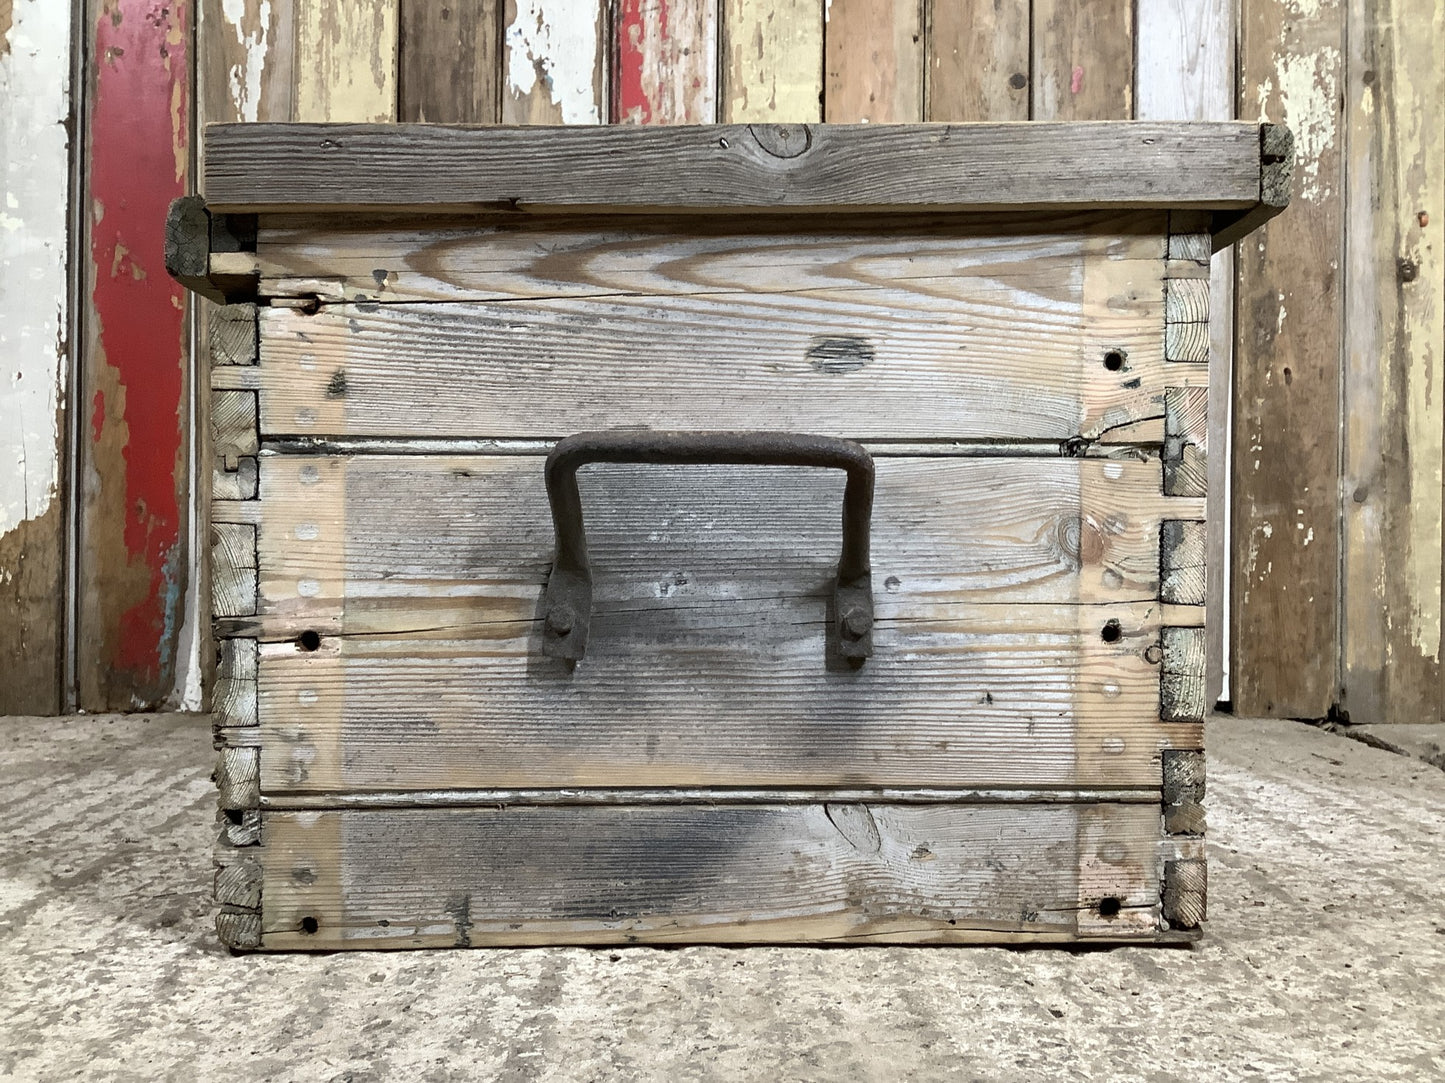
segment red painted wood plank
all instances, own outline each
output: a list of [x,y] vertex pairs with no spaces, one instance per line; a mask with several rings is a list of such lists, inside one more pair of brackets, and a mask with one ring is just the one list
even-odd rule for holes
[[87,160],[90,242],[88,334],[83,361],[84,401],[89,418],[83,450],[77,672],[81,707],[91,710],[148,707],[164,701],[172,690],[188,574],[186,492],[187,445],[186,298],[163,267],[163,231],[168,204],[187,189],[190,147],[190,4],[181,0],[90,0],[89,146]]
[[717,118],[717,0],[619,0],[614,11],[613,31],[615,36],[612,119],[616,122],[651,124],[688,123],[713,123]]

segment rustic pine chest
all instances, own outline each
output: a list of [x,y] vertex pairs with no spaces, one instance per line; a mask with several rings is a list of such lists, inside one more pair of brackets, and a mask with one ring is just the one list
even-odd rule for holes
[[1169,941],[1196,937],[1205,911],[1203,760],[1209,258],[1288,201],[1290,134],[1269,124],[1107,124],[546,128],[280,125],[212,126],[205,136],[204,195],[175,205],[167,238],[170,272],[222,308],[207,305],[210,494],[221,827],[215,883],[220,937],[240,950],[564,943]]

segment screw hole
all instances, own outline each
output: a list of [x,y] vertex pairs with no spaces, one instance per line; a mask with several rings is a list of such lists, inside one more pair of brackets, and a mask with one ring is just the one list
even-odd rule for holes
[[1120,913],[1121,907],[1121,901],[1118,897],[1112,896],[1106,896],[1100,900],[1097,908],[1099,915],[1105,918],[1111,918],[1115,917]]
[[319,633],[314,630],[306,630],[299,635],[297,639],[297,645],[302,651],[309,652],[314,652],[319,648],[321,641]]
[[1119,371],[1123,369],[1125,362],[1125,354],[1119,350],[1110,350],[1104,355],[1103,362],[1106,369],[1113,372]]
[[[319,928],[319,921],[313,916],[306,916],[301,919],[300,926],[302,932],[309,935],[317,932]],[[1117,911],[1117,900],[1115,906]]]
[[1105,642],[1112,643],[1117,642],[1121,637],[1122,633],[1121,626],[1118,620],[1110,619],[1104,625],[1101,631],[1101,637]]

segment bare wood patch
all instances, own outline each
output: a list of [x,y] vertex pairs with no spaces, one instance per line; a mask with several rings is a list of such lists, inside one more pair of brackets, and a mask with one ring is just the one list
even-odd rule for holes
[[1000,121],[1029,119],[1030,81],[1030,0],[927,0],[927,121]]
[[1165,441],[1163,455],[1164,491],[1167,495],[1201,497],[1207,494],[1208,434],[1207,418],[1208,387],[1169,388],[1165,393]]
[[253,809],[259,807],[260,783],[260,755],[258,749],[249,747],[221,749],[218,754],[215,778],[219,792],[219,807],[223,810]]
[[218,617],[250,615],[256,613],[257,585],[256,533],[254,526],[213,521],[211,554],[212,614]]
[[1207,906],[1207,865],[1202,857],[1178,860],[1166,861],[1162,897],[1164,917],[1172,927],[1180,929],[1196,929],[1205,921]]

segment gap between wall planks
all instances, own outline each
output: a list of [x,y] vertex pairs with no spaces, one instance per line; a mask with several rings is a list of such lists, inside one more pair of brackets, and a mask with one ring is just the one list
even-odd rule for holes
[[1445,160],[1438,137],[1445,120],[1445,81],[1439,61],[1445,54],[1445,10],[1434,0],[1350,0],[1347,17],[1347,156],[1344,389],[1342,631],[1342,705],[1355,722],[1431,722],[1441,718],[1442,437],[1445,433],[1445,269]]
[[69,378],[68,307],[69,121],[72,17],[70,5],[39,0],[0,0],[0,141],[5,205],[0,207],[0,457],[0,643],[0,714],[54,714],[63,709],[66,519],[63,495],[68,419],[65,401]]
[[84,7],[88,30],[87,147],[85,200],[89,264],[85,279],[84,340],[77,344],[81,437],[79,455],[77,662],[78,705],[85,710],[137,709],[163,704],[174,691],[186,591],[193,563],[188,544],[189,390],[187,376],[187,296],[165,273],[162,250],[168,204],[187,189],[190,151],[190,5],[157,6],[147,0],[90,0]]
[[[1234,118],[1234,0],[1155,0],[1139,7],[1137,25],[1136,113],[1143,120],[1226,120]],[[1212,452],[1208,465],[1207,560],[1207,700],[1212,705],[1224,695],[1224,671],[1227,634],[1228,428],[1232,353],[1234,253],[1232,247],[1213,255],[1210,277],[1210,391],[1208,407],[1208,441]]]
[[1297,142],[1293,200],[1287,211],[1239,245],[1233,434],[1233,483],[1232,607],[1234,627],[1231,693],[1237,714],[1319,719],[1335,704],[1338,656],[1340,363],[1343,326],[1343,187],[1342,124],[1344,8],[1340,0],[1320,0],[1306,10],[1289,0],[1247,0],[1241,29],[1239,107],[1244,119],[1265,118],[1290,126]]

